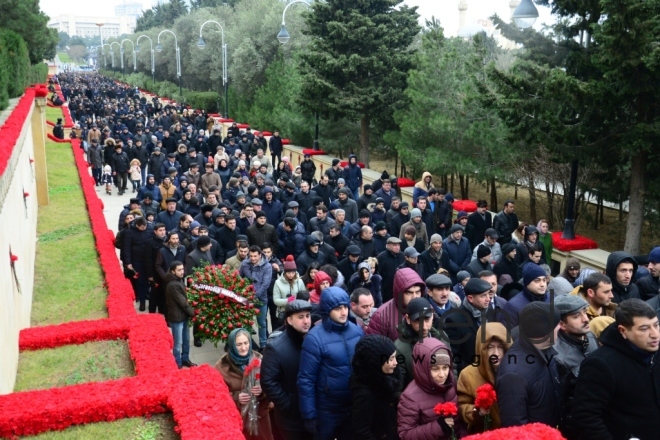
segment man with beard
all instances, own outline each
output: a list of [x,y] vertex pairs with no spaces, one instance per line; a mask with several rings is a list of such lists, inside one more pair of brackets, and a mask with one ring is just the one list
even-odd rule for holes
[[594,272],[587,277],[581,286],[576,287],[571,293],[573,295],[578,295],[584,298],[589,305],[586,311],[586,313],[590,320],[600,316],[606,316],[613,317],[617,306],[612,300],[613,296],[612,289],[612,282],[608,276],[598,272]]
[[633,284],[633,280],[637,271],[638,265],[633,256],[626,252],[619,251],[609,254],[606,265],[606,273],[612,281],[613,302],[618,304],[627,299],[640,297],[637,285]]
[[160,249],[156,255],[155,267],[156,279],[162,280],[161,288],[165,291],[165,278],[169,270],[170,266],[174,261],[178,261],[182,262],[185,261],[186,255],[185,247],[180,244],[178,235],[173,231],[166,234],[167,236],[165,246]]
[[572,423],[571,414],[576,382],[580,374],[580,364],[592,353],[598,348],[598,341],[590,330],[589,319],[587,312],[589,305],[581,296],[564,295],[556,298],[554,305],[560,315],[559,329],[557,334],[557,338],[554,344],[554,348],[557,353],[555,359],[557,363],[561,393],[560,398],[560,406],[562,415],[560,427],[561,432],[568,438],[575,438],[574,434],[566,427]]
[[261,384],[264,391],[274,405],[274,415],[275,421],[284,439],[313,440],[313,435],[304,430],[304,422],[299,410],[297,383],[303,339],[311,327],[311,315],[312,307],[309,302],[301,300],[293,300],[285,306],[285,325],[283,330],[273,332],[268,340],[263,356],[261,368]]
[[660,292],[660,246],[655,248],[649,253],[648,260],[648,269],[650,274],[639,279],[636,283],[641,299],[647,301],[653,298],[656,298]]

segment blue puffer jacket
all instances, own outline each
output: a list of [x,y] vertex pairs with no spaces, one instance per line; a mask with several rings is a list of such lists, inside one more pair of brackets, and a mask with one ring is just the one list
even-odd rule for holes
[[352,403],[352,396],[349,386],[349,379],[352,372],[351,361],[355,351],[355,347],[363,335],[362,329],[350,321],[340,325],[329,318],[329,314],[332,309],[342,305],[350,307],[350,301],[346,292],[338,287],[330,287],[322,291],[319,306],[319,311],[322,316],[322,324],[313,327],[304,339],[298,377],[298,384],[300,409],[303,419],[316,419],[319,412],[343,413],[350,410]]
[[[345,167],[343,172],[343,176],[345,180],[346,186],[352,190],[359,188],[362,184],[362,173],[361,169],[357,164],[357,157],[352,154],[349,157],[349,164]],[[356,164],[350,164],[351,158],[356,158]]]

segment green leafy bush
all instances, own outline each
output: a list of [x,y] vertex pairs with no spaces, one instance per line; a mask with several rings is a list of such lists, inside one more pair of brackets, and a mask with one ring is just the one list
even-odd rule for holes
[[190,92],[186,93],[184,90],[185,102],[190,106],[195,109],[204,109],[211,113],[216,113],[218,110],[219,94],[216,92]]

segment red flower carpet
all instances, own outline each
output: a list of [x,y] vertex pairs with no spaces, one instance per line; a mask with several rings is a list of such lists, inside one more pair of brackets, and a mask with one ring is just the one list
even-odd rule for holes
[[[128,342],[131,357],[134,361],[136,376],[112,381],[89,383],[42,390],[19,392],[0,396],[0,437],[28,436],[51,430],[62,430],[73,425],[116,420],[129,417],[139,417],[172,411],[177,431],[183,440],[196,439],[242,440],[242,420],[220,374],[213,368],[207,365],[184,370],[177,369],[172,353],[173,339],[163,317],[159,314],[137,315],[133,305],[134,295],[130,283],[123,275],[114,247],[114,234],[108,229],[103,213],[103,203],[98,197],[78,140],[57,141],[71,143],[86,203],[98,254],[98,260],[104,273],[108,294],[106,302],[109,317],[105,319],[75,322],[25,329],[20,332],[19,346],[21,351],[44,349],[93,341],[122,339]],[[0,174],[4,171],[16,141],[33,103],[35,94],[34,89],[28,89],[11,116],[0,129]],[[72,121],[68,108],[62,107],[66,122]]]

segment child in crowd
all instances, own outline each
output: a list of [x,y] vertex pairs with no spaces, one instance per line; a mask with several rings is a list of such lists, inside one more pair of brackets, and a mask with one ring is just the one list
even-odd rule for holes
[[107,195],[111,195],[112,191],[111,190],[112,184],[113,184],[112,169],[110,165],[105,165],[101,179],[101,184],[105,184],[105,188]]
[[136,158],[131,160],[129,174],[130,172],[130,178],[133,188],[132,193],[136,193],[140,186],[141,178],[141,165],[139,160]]

